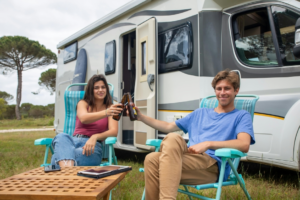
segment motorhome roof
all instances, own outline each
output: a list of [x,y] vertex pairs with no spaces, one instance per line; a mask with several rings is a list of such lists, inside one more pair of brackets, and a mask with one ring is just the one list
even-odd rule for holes
[[63,47],[72,42],[77,40],[78,38],[88,34],[95,30],[96,29],[106,24],[116,18],[120,16],[125,14],[133,9],[134,9],[141,6],[146,3],[151,1],[153,0],[134,0],[130,2],[112,12],[84,28],[77,32],[60,42],[59,43],[57,46],[58,49]]

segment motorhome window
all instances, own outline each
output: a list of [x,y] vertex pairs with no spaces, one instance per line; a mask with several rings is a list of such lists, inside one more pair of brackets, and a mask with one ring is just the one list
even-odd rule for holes
[[277,60],[276,51],[272,38],[272,34],[268,17],[268,13],[266,8],[258,10],[252,11],[238,15],[233,18],[233,26],[234,42],[237,54],[239,58],[244,64],[249,65],[254,67],[258,67],[277,66],[278,64]]
[[64,53],[63,58],[64,64],[70,62],[74,60],[76,60],[77,56],[77,42],[74,43],[65,47],[64,49]]
[[142,74],[140,75],[145,75],[146,73],[146,42],[142,42],[141,45],[142,45],[141,49],[142,47],[142,71],[141,69]]
[[298,58],[294,57],[293,53],[295,30],[295,25],[297,20],[300,16],[300,15],[285,8],[274,6],[271,7],[271,8],[275,26],[277,34],[277,37],[281,55],[282,55],[284,65],[293,65],[300,64],[300,58]]
[[158,59],[159,65],[159,73],[162,73],[175,70],[191,67],[192,59],[192,27],[190,22],[183,25],[161,33],[159,33],[158,37],[158,41],[159,47],[158,46],[159,61]]
[[113,41],[106,43],[105,48],[105,75],[107,75],[115,73],[116,57],[116,47],[114,39]]

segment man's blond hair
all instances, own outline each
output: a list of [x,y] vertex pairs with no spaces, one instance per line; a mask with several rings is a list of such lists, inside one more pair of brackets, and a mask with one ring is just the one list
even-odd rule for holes
[[226,80],[231,83],[234,88],[234,90],[238,90],[236,89],[240,88],[240,81],[239,77],[237,73],[228,69],[225,70],[221,71],[214,77],[214,78],[211,84],[213,85],[211,86],[215,89],[216,86],[218,81],[222,80]]

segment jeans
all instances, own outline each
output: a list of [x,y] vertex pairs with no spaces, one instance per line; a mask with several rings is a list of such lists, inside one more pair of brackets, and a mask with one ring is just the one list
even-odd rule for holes
[[51,161],[51,165],[58,164],[59,161],[64,160],[72,160],[75,162],[75,166],[96,166],[101,164],[102,156],[102,146],[100,142],[96,142],[94,153],[88,156],[82,154],[83,150],[82,147],[85,145],[86,141],[90,138],[80,138],[72,137],[65,133],[58,133],[54,139],[53,138],[52,145],[54,150],[54,154],[52,156]]

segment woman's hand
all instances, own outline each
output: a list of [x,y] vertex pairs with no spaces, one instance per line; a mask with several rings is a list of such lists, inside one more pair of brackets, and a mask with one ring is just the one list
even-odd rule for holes
[[111,105],[108,109],[107,107],[106,114],[108,116],[110,116],[117,115],[122,112],[123,108],[122,109],[122,104],[120,103],[116,104]]
[[86,142],[86,144],[82,147],[83,149],[82,154],[88,156],[94,153],[95,146],[97,141],[96,137],[91,136]]
[[[130,105],[133,107],[135,107],[135,109],[137,113],[137,120],[140,121],[141,121],[141,118],[142,114],[137,106],[135,106],[136,105],[132,102],[130,102]],[[126,115],[129,116],[128,105],[126,107]]]

